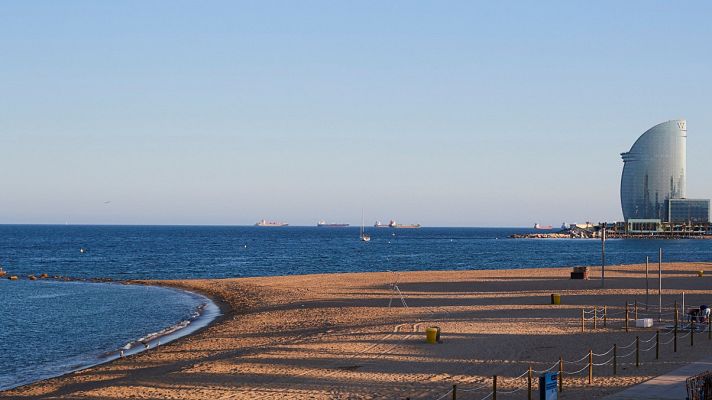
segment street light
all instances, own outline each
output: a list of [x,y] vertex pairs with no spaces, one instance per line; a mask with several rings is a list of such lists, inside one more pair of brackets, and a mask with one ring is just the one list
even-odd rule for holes
[[601,287],[604,288],[605,286],[605,251],[606,229],[606,222],[601,224],[601,230],[600,234],[601,238],[601,267],[602,265],[601,272]]

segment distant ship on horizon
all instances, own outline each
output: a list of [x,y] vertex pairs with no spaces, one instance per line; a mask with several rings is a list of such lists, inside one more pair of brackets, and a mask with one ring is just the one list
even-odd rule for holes
[[552,228],[552,226],[550,225],[543,226],[538,223],[535,223],[534,228],[534,229],[543,230],[551,230]]
[[264,227],[279,227],[288,226],[288,223],[272,221],[268,221],[264,219],[262,219],[262,220],[256,223],[255,226]]
[[395,222],[397,221],[391,220],[388,224],[384,224],[377,220],[373,227],[380,228],[386,228],[407,229],[416,229],[421,227],[421,225],[419,224],[399,224]]
[[350,225],[347,223],[329,223],[323,220],[321,220],[317,223],[317,227],[347,227]]

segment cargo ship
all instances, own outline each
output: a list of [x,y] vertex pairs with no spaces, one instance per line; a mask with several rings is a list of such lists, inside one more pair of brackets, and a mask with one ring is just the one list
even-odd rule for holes
[[543,230],[551,230],[552,228],[552,226],[550,225],[543,226],[538,223],[537,222],[534,226],[534,229]]
[[394,228],[399,229],[417,229],[421,227],[421,225],[419,224],[396,224],[394,227]]
[[377,220],[373,227],[380,228],[386,228],[407,229],[416,229],[421,227],[421,225],[419,224],[399,224],[395,222],[397,221],[391,220],[388,224],[384,224]]
[[269,221],[262,219],[262,220],[256,223],[255,226],[266,227],[279,227],[288,226],[288,223],[281,222]]
[[348,227],[349,225],[350,224],[344,223],[329,223],[323,220],[321,220],[317,223],[317,227]]

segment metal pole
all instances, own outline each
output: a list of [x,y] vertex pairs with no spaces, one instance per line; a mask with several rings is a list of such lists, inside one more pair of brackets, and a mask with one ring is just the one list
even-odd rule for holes
[[592,350],[590,350],[589,353],[589,366],[588,383],[591,384],[592,384],[593,372],[593,359]]
[[661,321],[662,317],[662,300],[661,296],[662,286],[662,248],[659,248],[659,275],[659,286],[658,290],[659,300],[659,321]]
[[613,353],[613,375],[616,375],[617,373],[617,344],[614,344]]
[[660,337],[660,330],[656,331],[656,360],[660,359],[659,358]]
[[682,301],[681,310],[684,315],[687,315],[687,312],[685,306],[685,293],[683,290],[682,295]]
[[629,315],[628,304],[626,300],[625,313],[625,331],[628,332],[629,330]]
[[649,275],[649,258],[650,257],[646,256],[646,267],[645,271],[646,287],[646,299],[645,304],[646,302],[646,312],[648,311],[649,297],[649,279],[648,281]]
[[453,384],[452,391],[452,400],[456,400],[457,396],[457,385],[455,384]]
[[582,307],[581,312],[581,332],[583,333],[585,331],[585,327],[584,325],[585,323],[584,310]]
[[607,305],[604,305],[603,312],[603,318],[604,328],[607,327]]
[[597,306],[594,306],[594,310],[593,325],[594,330],[597,329]]

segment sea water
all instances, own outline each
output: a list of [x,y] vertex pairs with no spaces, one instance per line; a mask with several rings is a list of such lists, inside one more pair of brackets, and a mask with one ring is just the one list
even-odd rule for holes
[[177,335],[177,328],[187,328],[191,323],[196,324],[209,301],[204,297],[173,289],[156,287],[102,283],[62,282],[43,280],[34,281],[26,280],[12,281],[0,278],[0,339],[3,349],[0,359],[0,389],[5,389],[100,363],[118,357],[122,349],[127,355],[145,347],[138,340],[156,345],[161,334],[165,343],[168,339],[165,335],[170,334]]
[[[22,277],[44,273],[75,278],[152,279],[215,278],[321,273],[399,270],[454,270],[551,267],[579,265],[599,265],[601,261],[601,244],[599,240],[573,239],[509,239],[510,234],[534,232],[524,228],[442,228],[396,229],[367,227],[371,242],[359,241],[359,228],[295,227],[121,226],[77,226],[1,225],[0,230],[0,264],[10,273]],[[4,348],[0,363],[0,388],[6,388],[91,365],[116,356],[117,350],[152,333],[193,320],[199,307],[206,299],[172,289],[118,284],[0,279],[0,341]],[[712,261],[712,240],[645,240],[617,239],[606,241],[606,264],[643,263],[647,257],[657,263],[658,249],[662,247],[665,261]]]

